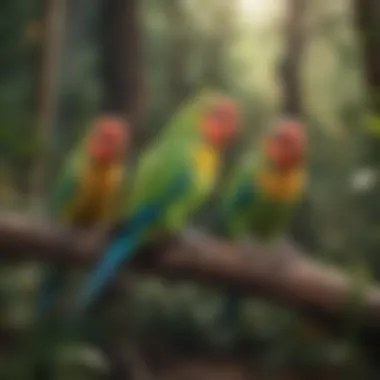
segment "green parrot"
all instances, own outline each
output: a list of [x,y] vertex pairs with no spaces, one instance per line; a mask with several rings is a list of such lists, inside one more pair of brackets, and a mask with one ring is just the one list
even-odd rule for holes
[[[101,117],[88,132],[78,148],[73,151],[55,188],[49,207],[50,217],[73,228],[88,229],[96,227],[109,225],[117,218],[118,210],[118,199],[122,194],[125,184],[125,156],[127,145],[127,125],[116,117]],[[64,280],[66,271],[62,268],[49,266],[46,270],[46,276],[39,293],[37,308],[38,313],[48,312],[56,299],[59,291]]]
[[[282,119],[275,126],[274,131],[265,135],[258,149],[248,153],[236,167],[226,187],[226,192],[222,194],[221,211],[218,221],[218,230],[226,236],[235,239],[243,239],[251,236],[260,244],[272,245],[279,241],[287,231],[287,227],[290,225],[293,213],[302,196],[305,189],[307,176],[306,174],[305,159],[307,148],[307,141],[303,126],[300,122],[290,119]],[[223,319],[229,327],[236,326],[237,321],[240,298],[237,294],[228,294],[224,310]]]
[[189,217],[210,195],[218,176],[222,154],[237,132],[237,107],[233,101],[225,97],[213,96],[201,101],[199,97],[184,108],[174,119],[188,122],[187,126],[177,126],[184,134],[176,134],[174,124],[169,125],[173,133],[163,130],[163,137],[159,136],[139,160],[133,186],[126,207],[126,216],[112,237],[101,259],[78,298],[75,316],[79,316],[98,295],[123,263],[131,260],[138,248],[161,231],[177,232],[184,228]]
[[217,101],[223,102],[221,101],[229,102],[230,100],[227,96],[215,89],[205,88],[199,93],[187,100],[179,107],[179,111],[173,115],[167,127],[163,129],[158,139],[154,142],[155,146],[160,145],[160,143],[175,143],[178,141],[182,141],[199,136],[200,130],[199,128],[194,128],[202,112],[210,107]]
[[[94,122],[70,155],[55,187],[48,208],[50,218],[71,228],[90,230],[110,227],[118,216],[120,197],[125,194],[126,180],[126,174],[125,163],[129,140],[129,127],[125,122],[117,117],[105,115]],[[52,369],[52,364],[51,360],[53,353],[50,346],[56,344],[59,335],[63,335],[57,325],[58,318],[51,313],[57,310],[57,302],[61,298],[63,288],[68,278],[69,273],[67,269],[58,265],[47,265],[44,271],[44,277],[37,295],[36,313],[37,317],[32,333],[36,335],[26,343],[26,348],[33,363],[32,377],[37,379],[50,378]],[[33,344],[31,348],[29,341]]]

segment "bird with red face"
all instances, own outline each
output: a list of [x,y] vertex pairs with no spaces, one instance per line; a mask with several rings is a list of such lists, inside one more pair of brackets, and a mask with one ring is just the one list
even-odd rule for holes
[[[275,124],[274,128],[264,136],[258,149],[248,153],[241,163],[237,165],[227,186],[221,202],[221,214],[218,221],[222,224],[220,232],[233,239],[242,239],[253,237],[253,242],[266,244],[268,249],[272,244],[276,244],[286,233],[291,221],[295,208],[300,201],[305,190],[307,175],[306,163],[307,145],[307,139],[304,125],[299,120],[284,118]],[[235,294],[230,294],[227,299],[225,317],[231,328],[237,321],[239,296]]]
[[[123,119],[113,115],[103,115],[94,121],[82,140],[69,156],[64,169],[60,175],[52,195],[48,210],[50,218],[71,228],[86,230],[93,232],[104,232],[111,228],[114,222],[119,216],[121,198],[125,196],[128,185],[126,181],[126,158],[128,151],[130,139],[129,126]],[[59,265],[47,265],[44,269],[42,283],[37,295],[36,316],[35,326],[32,330],[36,336],[29,356],[33,362],[32,377],[36,379],[50,378],[53,368],[54,348],[51,344],[57,344],[62,337],[62,311],[59,305],[63,297],[70,278],[70,271],[66,268]],[[47,335],[56,337],[49,339],[49,345],[45,340]]]
[[[105,228],[117,218],[121,197],[125,195],[126,173],[125,162],[129,144],[129,126],[122,118],[110,115],[106,115],[98,118],[87,132],[84,138],[68,159],[67,164],[60,176],[52,196],[48,211],[51,219],[72,228],[82,229]],[[52,310],[54,304],[59,298],[60,291],[67,275],[65,270],[60,267],[51,265],[46,267],[46,271],[37,300],[37,315],[40,316]]]
[[170,233],[177,233],[185,228],[189,219],[198,208],[202,206],[211,194],[220,172],[222,156],[231,144],[239,129],[238,112],[236,104],[224,96],[217,96],[207,99],[207,104],[195,107],[191,106],[182,110],[184,116],[175,116],[176,120],[186,120],[188,124],[178,126],[185,136],[180,136],[179,131],[173,128],[169,134],[165,129],[162,136],[158,136],[140,158],[137,167],[135,178],[126,207],[125,222],[120,224],[112,237],[101,259],[78,298],[76,313],[78,317],[98,297],[107,284],[116,274],[122,264],[130,261],[139,248],[159,232]]
[[300,121],[292,119],[282,119],[277,123],[272,131],[264,136],[258,150],[248,154],[234,172],[222,200],[223,219],[229,224],[225,226],[226,233],[232,237],[242,237],[242,235],[253,235],[257,240],[264,241],[273,240],[278,234],[282,234],[290,221],[294,208],[301,199],[306,185],[306,164],[307,140],[304,126]]
[[[186,141],[187,143],[192,139],[198,139],[200,136],[199,132],[202,132],[202,128],[198,128],[204,124],[205,119],[207,119],[210,133],[216,133],[220,130],[226,133],[228,128],[232,131],[232,136],[236,134],[235,128],[240,124],[240,112],[236,101],[224,93],[211,89],[204,89],[192,97],[191,97],[179,107],[177,112],[175,112],[167,125],[162,130],[152,144],[156,148],[162,144],[177,144]],[[216,126],[213,129],[212,125]]]

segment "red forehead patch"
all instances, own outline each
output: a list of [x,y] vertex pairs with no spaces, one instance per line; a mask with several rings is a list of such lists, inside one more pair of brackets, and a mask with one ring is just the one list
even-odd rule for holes
[[95,128],[96,132],[102,135],[112,136],[116,138],[125,139],[128,137],[128,124],[122,119],[117,117],[107,116],[103,116],[96,120],[95,124]]
[[230,113],[231,114],[236,114],[237,112],[237,108],[235,103],[232,99],[226,98],[221,98],[216,104],[216,108],[221,111]]
[[306,141],[306,136],[304,124],[296,120],[282,120],[278,125],[277,129],[277,133],[292,139],[304,141]]
[[231,99],[227,97],[223,97],[215,101],[214,105],[209,110],[209,115],[225,125],[226,126],[228,125],[234,129],[237,129],[239,124],[238,115],[238,109],[236,103]]

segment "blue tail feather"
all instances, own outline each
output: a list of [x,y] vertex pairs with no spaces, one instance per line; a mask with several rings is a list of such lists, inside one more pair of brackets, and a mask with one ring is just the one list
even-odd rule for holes
[[143,209],[142,212],[137,214],[133,220],[127,221],[116,230],[116,235],[111,243],[86,284],[84,289],[77,300],[76,311],[75,315],[78,317],[99,295],[109,281],[116,273],[116,272],[123,263],[132,259],[134,253],[139,246],[143,237],[144,232],[156,218],[158,209],[148,207]]
[[144,207],[132,220],[127,221],[120,226],[117,231],[114,239],[98,264],[89,281],[86,283],[85,288],[78,299],[77,310],[79,313],[84,310],[90,305],[103,289],[106,284],[115,273],[122,263],[133,258],[133,254],[138,247],[141,241],[143,233],[157,218],[161,207],[152,205]]
[[107,283],[124,261],[132,259],[134,253],[142,241],[145,232],[158,221],[160,217],[171,203],[179,197],[186,188],[187,184],[187,178],[186,173],[182,173],[178,180],[173,185],[165,195],[159,201],[144,205],[128,220],[119,225],[115,233],[114,238],[94,272],[91,276],[78,300],[76,311],[77,318],[95,299],[103,289]]
[[91,276],[85,288],[78,299],[77,309],[81,310],[85,310],[99,294],[105,285],[116,272],[122,263],[131,259],[135,250],[138,246],[140,242],[140,235],[130,234],[117,239],[106,252],[103,258],[100,262]]

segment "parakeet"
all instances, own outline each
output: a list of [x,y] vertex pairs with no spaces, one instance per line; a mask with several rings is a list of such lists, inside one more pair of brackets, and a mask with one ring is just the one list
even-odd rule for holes
[[[111,116],[103,116],[98,119],[90,129],[78,148],[73,152],[53,194],[49,210],[51,218],[62,223],[74,228],[87,229],[102,227],[106,228],[117,216],[120,199],[124,189],[126,172],[125,167],[125,162],[129,139],[129,132],[127,124],[121,119]],[[37,303],[37,315],[50,311],[59,296],[59,292],[67,272],[62,268],[55,266],[48,266],[46,270],[46,276],[41,287]]]
[[197,138],[200,132],[200,128],[194,128],[201,114],[206,110],[213,106],[217,101],[226,111],[226,117],[238,114],[234,110],[237,106],[236,102],[232,101],[228,96],[214,89],[203,89],[201,92],[187,100],[172,117],[167,127],[164,128],[154,143],[156,147],[160,146],[161,142],[167,144],[175,144],[179,141],[188,140],[190,138]]
[[[249,153],[244,159],[242,163],[237,165],[224,194],[222,195],[221,214],[219,220],[222,224],[223,233],[233,239],[240,239],[250,236],[259,243],[270,244],[276,243],[286,232],[297,204],[302,198],[307,181],[306,157],[307,149],[307,139],[303,124],[297,120],[289,119],[282,119],[275,126],[274,130],[265,136],[257,150]],[[230,326],[235,325],[237,321],[239,298],[236,294],[231,294],[227,297],[225,318]]]
[[214,97],[205,104],[201,102],[195,107],[186,107],[183,111],[186,115],[178,115],[183,120],[190,116],[191,126],[196,134],[189,133],[175,139],[169,134],[167,142],[159,137],[139,160],[134,185],[131,190],[130,200],[127,204],[126,220],[122,222],[107,246],[104,254],[85,286],[78,299],[75,316],[79,316],[85,309],[99,294],[107,283],[115,274],[121,264],[132,259],[135,252],[141,245],[161,231],[174,232],[181,230],[191,215],[210,195],[218,175],[222,153],[237,133],[238,127],[238,118],[237,107],[232,100],[222,97]]

